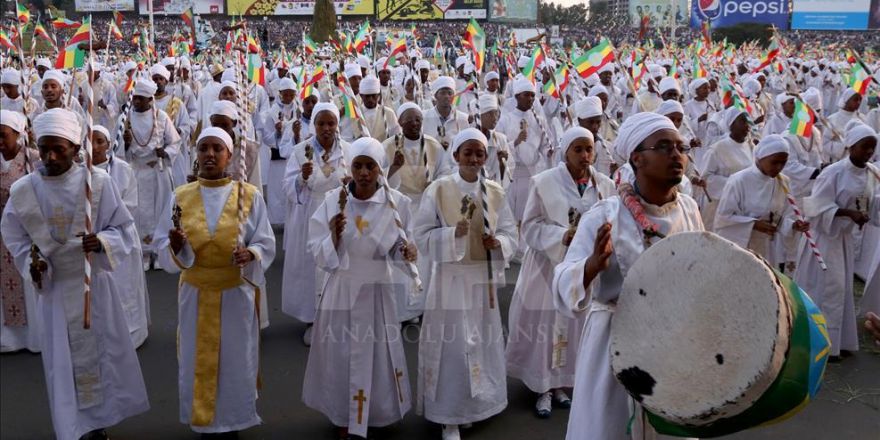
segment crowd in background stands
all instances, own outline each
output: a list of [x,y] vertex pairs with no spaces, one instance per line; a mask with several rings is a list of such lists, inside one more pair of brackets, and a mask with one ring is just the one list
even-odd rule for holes
[[[563,27],[559,29],[558,37],[563,39],[565,46],[575,43],[582,47],[589,47],[597,43],[600,38],[608,37],[614,45],[635,41],[638,30],[631,27],[625,18],[601,20],[594,18],[581,27],[573,28]],[[279,49],[282,41],[287,48],[297,47],[301,44],[302,36],[311,27],[311,20],[306,17],[253,17],[248,20],[249,26],[256,34],[265,49]],[[827,46],[832,44],[855,48],[880,47],[880,32],[830,31],[781,31],[789,41],[798,44],[807,42]],[[388,30],[409,30],[415,25],[421,36],[420,43],[423,48],[433,47],[435,35],[440,35],[444,44],[460,45],[460,41],[453,36],[463,34],[465,26],[463,21],[408,22],[404,21],[393,21],[379,22],[371,20],[373,26],[381,31]],[[156,46],[161,51],[166,47],[177,29],[184,33],[186,27],[181,18],[176,16],[155,16]],[[527,28],[532,26],[492,23],[483,23],[482,27],[489,37],[489,46],[498,38],[500,43],[507,42],[512,28]],[[112,45],[124,53],[136,50],[130,39],[138,26],[133,26],[135,16],[127,16],[122,30],[124,37],[122,41],[114,41]],[[222,30],[231,23],[229,17],[201,18],[209,22],[216,34],[211,42],[223,45],[227,34]],[[699,38],[699,31],[685,27],[678,27],[675,33],[675,44],[686,45]],[[670,29],[649,29],[647,37],[652,39],[657,47],[662,47],[664,41],[670,43]],[[355,32],[363,19],[353,17],[337,23],[340,29]],[[97,36],[102,39],[106,38],[106,18],[95,18]],[[61,45],[76,29],[58,31]],[[140,20],[146,21],[146,17],[140,16]]]

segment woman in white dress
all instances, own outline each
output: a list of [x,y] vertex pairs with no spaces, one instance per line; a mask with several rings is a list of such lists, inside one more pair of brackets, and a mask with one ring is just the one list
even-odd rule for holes
[[735,107],[729,107],[723,115],[724,127],[729,130],[728,136],[712,145],[707,153],[702,167],[708,195],[712,202],[707,203],[702,211],[704,224],[710,228],[714,223],[714,218],[718,202],[729,177],[738,172],[751,166],[754,161],[754,145],[750,138],[750,124],[747,112]]

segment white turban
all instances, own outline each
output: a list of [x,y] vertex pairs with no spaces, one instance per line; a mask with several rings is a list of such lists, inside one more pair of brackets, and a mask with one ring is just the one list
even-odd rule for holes
[[296,90],[296,85],[294,81],[290,78],[288,77],[284,77],[279,81],[278,86],[278,91],[291,90]]
[[585,119],[602,115],[603,113],[601,99],[595,96],[591,96],[582,99],[575,104],[576,117],[580,119]]
[[157,85],[153,81],[146,79],[141,79],[136,82],[134,89],[134,96],[139,96],[152,98],[155,94],[157,90]]
[[479,130],[475,128],[467,128],[460,131],[453,139],[452,152],[454,153],[466,142],[472,140],[480,141],[484,148],[488,145],[488,141],[484,134]]
[[423,115],[423,112],[420,106],[414,103],[410,102],[405,102],[398,107],[396,115],[399,120],[405,112],[409,110],[415,110],[419,115]]
[[92,128],[93,134],[96,132],[101,133],[105,138],[108,142],[112,142],[112,139],[110,135],[109,130],[105,127],[101,125],[93,125]]
[[224,130],[220,128],[216,127],[209,127],[202,130],[196,142],[197,146],[203,139],[210,137],[215,137],[220,139],[225,145],[228,151],[231,153],[233,152],[233,141],[229,134]]
[[10,127],[14,131],[18,133],[23,133],[26,125],[26,120],[23,114],[19,112],[4,109],[0,109],[0,125],[4,125]]
[[176,58],[168,56],[170,57],[166,57],[161,60],[161,65],[164,66],[173,66],[175,63],[175,59]]
[[521,69],[527,65],[530,62],[531,58],[527,56],[520,56],[517,62],[517,66]]
[[184,57],[182,58],[181,58],[179,67],[182,69],[189,69],[191,68],[191,64],[188,58]]
[[614,71],[613,63],[607,63],[600,68],[597,73],[601,75],[602,73],[609,72],[613,73]]
[[66,80],[66,76],[62,71],[58,70],[49,70],[44,73],[42,80],[42,83],[52,80],[56,81],[61,87],[64,87]]
[[362,76],[361,67],[357,64],[350,64],[345,64],[344,70],[344,74],[347,79],[356,76]]
[[45,136],[57,136],[68,140],[76,145],[80,145],[81,141],[81,128],[79,120],[74,112],[61,108],[54,108],[46,111],[37,116],[33,122],[33,127],[36,138],[39,139]]
[[441,89],[448,88],[454,91],[455,89],[455,80],[448,76],[441,76],[434,80],[431,84],[431,90],[434,95]]
[[847,148],[851,147],[863,139],[870,137],[877,137],[877,133],[870,127],[858,120],[853,119],[846,125],[845,130],[844,143]]
[[486,74],[484,81],[487,83],[492,80],[495,79],[500,79],[500,78],[499,74],[495,71],[491,71]]
[[415,66],[416,70],[426,69],[430,70],[430,62],[424,59],[421,59],[417,61]]
[[795,99],[795,97],[791,95],[789,95],[785,93],[779,93],[781,94],[777,95],[774,101],[776,106],[781,112],[782,105],[790,101]]
[[665,100],[658,107],[655,112],[656,113],[665,116],[667,116],[673,113],[680,113],[684,116],[684,110],[680,102],[673,100]]
[[689,84],[688,88],[692,96],[696,96],[696,92],[698,88],[709,84],[709,81],[705,78],[699,78],[692,80]]
[[594,138],[593,134],[589,130],[579,126],[572,126],[564,132],[560,140],[560,146],[565,153],[571,145],[576,139],[585,138],[589,139],[591,143],[594,142]]
[[838,107],[842,110],[845,106],[847,101],[857,94],[855,90],[850,87],[846,88],[837,102]]
[[376,61],[373,65],[374,67],[377,71],[388,70],[387,66],[385,66],[386,61],[388,58],[383,56],[376,60]]
[[52,69],[52,65],[48,59],[44,58],[39,58],[37,61],[36,66],[39,67],[44,67],[48,69]]
[[355,158],[359,156],[366,156],[374,160],[379,166],[384,168],[386,160],[386,153],[381,143],[377,140],[371,137],[361,137],[350,144],[349,149],[350,157]]
[[662,94],[668,91],[675,90],[680,94],[681,90],[677,80],[671,77],[665,77],[660,81],[659,88],[660,93]]
[[725,131],[729,131],[731,126],[734,122],[739,116],[744,114],[748,114],[745,110],[732,106],[725,110],[722,115],[723,128]]
[[234,121],[238,120],[237,115],[237,107],[233,102],[225,100],[217,100],[212,103],[210,110],[210,116],[217,115],[224,116],[228,117]]
[[224,70],[221,76],[221,82],[231,82],[235,83],[236,79],[235,69],[229,68],[231,69]]
[[370,59],[364,55],[360,54],[362,55],[358,55],[357,59],[357,63],[359,67],[365,69],[369,69],[371,65]]
[[467,61],[467,58],[464,56],[458,56],[455,60],[455,66],[456,68],[464,66]]
[[533,83],[527,79],[521,78],[514,81],[513,86],[513,90],[514,96],[524,92],[528,92],[535,93],[535,87]]
[[335,104],[327,102],[319,102],[313,107],[312,116],[310,123],[311,127],[311,132],[315,134],[315,127],[314,125],[318,115],[323,112],[329,112],[335,117],[338,123],[340,117],[338,109]]
[[823,109],[823,99],[821,91],[814,87],[811,87],[801,94],[801,99],[809,106],[815,111],[818,112]]
[[788,144],[784,137],[778,134],[774,134],[762,138],[756,148],[754,153],[756,161],[771,155],[779,153],[789,153]]
[[755,98],[759,93],[762,89],[760,82],[753,78],[749,78],[745,83],[743,87],[743,91],[747,98]]
[[122,70],[123,73],[133,70],[137,68],[137,63],[134,61],[128,61],[123,65]]
[[0,84],[6,84],[13,85],[17,86],[21,84],[21,75],[19,71],[15,69],[9,68],[10,69],[5,69],[0,77]]
[[656,64],[649,66],[649,75],[653,78],[666,75],[666,69],[665,69],[661,66]]
[[381,86],[380,81],[377,77],[371,74],[363,78],[360,84],[359,89],[359,94],[364,95],[379,94],[381,90]]
[[498,110],[499,106],[497,97],[493,94],[488,92],[480,95],[478,101],[477,101],[479,106],[480,114],[483,114],[492,111]]
[[590,97],[594,97],[599,95],[600,94],[605,94],[606,96],[610,96],[609,95],[607,88],[600,84],[597,84],[590,88],[588,95]]
[[162,76],[167,82],[170,78],[170,72],[164,65],[160,64],[156,64],[150,68],[150,77],[157,75]]
[[677,129],[671,121],[666,117],[655,113],[647,112],[642,112],[631,116],[624,121],[619,130],[619,135],[614,142],[614,152],[621,158],[628,160],[630,156],[640,145],[643,141],[655,132],[666,129],[677,131]]

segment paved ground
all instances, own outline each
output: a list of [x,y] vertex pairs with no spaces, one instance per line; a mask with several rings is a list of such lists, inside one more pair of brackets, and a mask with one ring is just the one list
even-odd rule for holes
[[[268,274],[271,326],[263,332],[262,367],[264,386],[258,405],[264,424],[243,432],[240,437],[245,440],[268,439],[333,439],[334,435],[331,425],[321,414],[305,407],[301,402],[302,381],[308,352],[299,339],[305,326],[280,312],[281,263],[277,261]],[[880,440],[880,350],[868,347],[840,364],[829,366],[824,386],[816,401],[789,421],[773,426],[744,432],[727,438],[736,440],[793,439],[804,440],[835,439]],[[147,276],[151,298],[153,322],[147,342],[138,351],[152,407],[149,412],[127,420],[109,430],[114,440],[169,439],[198,439],[187,427],[178,422],[177,371],[175,348],[176,314],[176,277],[160,272],[151,272]],[[40,356],[26,353],[0,355],[0,437],[4,440],[40,440],[53,438]],[[533,414],[534,395],[517,380],[509,380],[509,406],[502,414],[463,432],[465,439],[564,439],[568,410],[555,410],[550,420],[538,420]],[[439,427],[411,413],[401,424],[375,432],[376,439],[440,438]],[[409,326],[405,331],[407,359],[411,374],[415,374],[418,328]],[[512,291],[508,288],[500,293],[504,320]]]

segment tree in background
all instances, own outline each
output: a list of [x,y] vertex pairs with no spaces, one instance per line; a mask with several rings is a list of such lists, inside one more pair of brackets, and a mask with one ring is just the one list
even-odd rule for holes
[[322,43],[328,41],[330,37],[336,34],[336,15],[334,5],[332,0],[317,0],[315,4],[313,20],[311,30],[311,38],[318,43]]

